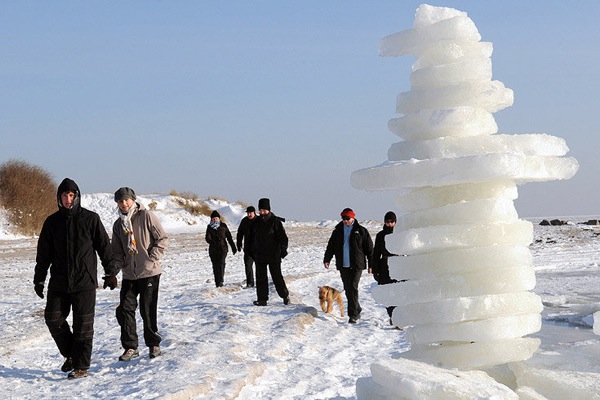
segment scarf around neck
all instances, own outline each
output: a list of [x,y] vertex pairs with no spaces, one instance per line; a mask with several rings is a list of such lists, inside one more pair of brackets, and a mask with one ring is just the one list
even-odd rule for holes
[[138,208],[137,203],[134,203],[127,213],[123,214],[119,209],[119,213],[124,231],[128,238],[128,250],[130,254],[137,254],[138,252],[136,246],[136,240],[134,234],[132,223],[132,219],[133,215],[137,212]]

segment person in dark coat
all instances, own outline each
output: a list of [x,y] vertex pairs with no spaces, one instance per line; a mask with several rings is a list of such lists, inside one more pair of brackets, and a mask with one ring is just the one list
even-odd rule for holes
[[[378,232],[376,236],[371,267],[371,271],[378,285],[383,285],[398,282],[398,281],[391,278],[389,273],[388,258],[399,255],[391,253],[386,249],[385,240],[386,236],[392,233],[397,222],[397,218],[395,213],[389,210],[384,217],[384,225],[382,231]],[[385,307],[389,316],[390,323],[392,326],[392,315],[394,306]]]
[[329,268],[331,259],[335,256],[337,271],[339,269],[348,305],[347,310],[349,318],[349,323],[356,323],[360,318],[362,309],[359,302],[359,293],[358,288],[363,269],[365,269],[371,264],[371,260],[373,249],[373,243],[370,235],[367,229],[359,224],[355,218],[355,214],[353,210],[349,208],[345,208],[341,213],[342,221],[336,225],[328,242],[323,260],[325,268]]
[[[98,286],[97,271],[97,256],[99,256],[106,275],[113,277],[110,282],[116,282],[115,276],[117,272],[111,250],[109,238],[98,214],[81,207],[81,195],[78,185],[71,179],[65,178],[58,187],[57,193],[58,211],[49,216],[44,223],[38,240],[35,270],[33,283],[36,294],[43,299],[46,276],[50,270],[45,311],[45,321],[60,353],[66,358],[61,368],[62,372],[70,372],[67,377],[71,379],[86,377],[91,362],[96,296],[96,290]],[[73,323],[72,329],[67,321],[67,317],[72,309]],[[112,289],[117,285],[103,285]]]
[[212,265],[216,287],[222,287],[224,283],[225,261],[228,251],[227,243],[229,243],[232,249],[233,254],[235,255],[237,250],[231,234],[226,224],[221,222],[219,213],[216,210],[211,213],[211,222],[208,224],[205,237],[206,241],[209,245],[209,255]]
[[282,219],[271,212],[270,201],[268,198],[261,198],[258,203],[259,213],[260,215],[252,226],[250,237],[252,249],[252,256],[256,264],[256,277],[257,299],[253,304],[259,306],[266,306],[269,298],[269,291],[267,269],[270,273],[278,295],[282,298],[285,305],[290,304],[289,293],[281,269],[281,261],[287,254],[288,242],[288,238],[283,225]]
[[236,238],[238,252],[244,250],[244,262],[246,278],[246,287],[250,288],[255,286],[253,266],[254,260],[252,257],[251,243],[249,239],[251,228],[256,219],[256,211],[253,206],[249,206],[246,210],[247,216],[242,219],[238,228]]

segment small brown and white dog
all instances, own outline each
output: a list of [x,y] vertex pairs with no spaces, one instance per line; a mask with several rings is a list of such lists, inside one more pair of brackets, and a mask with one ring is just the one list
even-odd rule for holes
[[338,303],[340,311],[342,317],[344,317],[343,303],[342,299],[341,292],[336,289],[329,286],[319,286],[319,299],[322,310],[327,313],[331,313],[334,306],[334,302]]

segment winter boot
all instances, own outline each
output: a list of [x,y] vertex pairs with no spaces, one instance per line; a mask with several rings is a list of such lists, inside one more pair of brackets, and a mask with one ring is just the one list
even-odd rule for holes
[[161,350],[159,346],[151,346],[153,347],[149,347],[149,358],[153,359],[161,355]]
[[119,357],[119,361],[130,361],[134,358],[138,357],[139,355],[139,351],[136,349],[126,349],[124,353]]
[[75,369],[68,374],[68,379],[77,379],[87,377],[87,369]]
[[72,370],[73,370],[72,360],[71,357],[67,357],[69,358],[66,358],[61,368],[61,371],[64,372],[68,372]]

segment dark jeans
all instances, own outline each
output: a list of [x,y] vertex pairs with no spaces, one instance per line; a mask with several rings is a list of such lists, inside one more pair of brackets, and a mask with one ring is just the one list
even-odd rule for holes
[[157,306],[160,276],[160,274],[151,277],[134,280],[123,280],[120,293],[120,304],[117,308],[116,313],[117,320],[121,328],[121,342],[124,349],[138,349],[138,338],[136,324],[135,312],[138,305],[137,298],[139,294],[140,310],[140,314],[143,321],[144,335],[144,339],[146,346],[150,347],[159,345],[162,339],[158,332],[157,323]]
[[[377,280],[378,285],[384,285],[398,282],[397,280],[393,279],[390,278],[389,274],[389,270],[386,269],[386,270],[379,274],[375,276],[376,282]],[[395,306],[389,306],[385,308],[390,318],[391,319]]]
[[[96,289],[72,293],[59,293],[48,291],[45,312],[45,322],[61,354],[65,357],[71,357],[74,369],[89,369],[91,362],[96,296]],[[73,313],[73,331],[66,320],[72,307]]]
[[268,301],[269,297],[269,293],[267,269],[270,273],[277,292],[280,297],[284,299],[290,296],[281,271],[281,261],[274,263],[262,263],[256,262],[256,277],[257,299],[259,301]]
[[224,282],[225,265],[225,261],[227,253],[222,254],[209,254],[211,260],[213,271],[214,278],[216,287],[223,286]]
[[254,281],[254,274],[253,269],[254,259],[246,252],[244,252],[244,261],[246,278],[246,282],[248,286],[254,286],[255,282]]
[[348,304],[347,311],[349,318],[360,318],[362,309],[359,302],[359,296],[358,287],[362,273],[362,269],[344,268],[340,268],[340,273],[344,289]]

